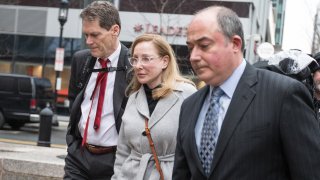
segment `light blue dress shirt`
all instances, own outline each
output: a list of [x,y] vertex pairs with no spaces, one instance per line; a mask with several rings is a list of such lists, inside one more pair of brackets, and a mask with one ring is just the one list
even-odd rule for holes
[[[225,94],[221,97],[219,101],[220,105],[218,121],[218,134],[220,134],[221,127],[225,116],[232,98],[235,90],[242,75],[244,71],[246,64],[246,62],[244,58],[242,62],[237,68],[236,68],[232,74],[220,87],[224,92]],[[208,93],[200,112],[195,128],[195,135],[198,152],[200,152],[200,148],[201,134],[202,129],[206,113],[209,107],[209,105],[210,95],[214,87],[210,87],[210,93]]]

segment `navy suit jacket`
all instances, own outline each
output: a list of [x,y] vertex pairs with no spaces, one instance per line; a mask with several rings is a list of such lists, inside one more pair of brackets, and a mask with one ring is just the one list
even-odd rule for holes
[[[96,57],[92,57],[89,49],[85,50],[82,50],[75,53],[72,60],[71,73],[69,84],[69,93],[68,97],[70,101],[70,121],[68,126],[67,135],[66,139],[68,146],[76,139],[80,139],[82,138],[79,131],[78,126],[79,121],[81,116],[81,109],[80,107],[83,100],[84,92],[86,88],[89,79],[91,75],[90,70],[92,70],[95,63],[97,59]],[[114,87],[113,100],[114,112],[116,127],[118,133],[120,128],[121,122],[121,118],[123,114],[126,105],[127,99],[125,96],[125,90],[129,82],[128,72],[131,67],[128,60],[128,49],[121,43],[121,50],[117,67],[125,67],[128,69],[123,71],[117,71],[116,74]],[[84,74],[88,75],[84,78],[82,78]],[[89,72],[82,72],[87,71]]]
[[306,87],[300,82],[285,76],[265,70],[257,69],[252,66],[247,64],[244,72],[237,86],[231,101],[222,125],[212,163],[210,176],[207,178],[204,173],[198,153],[195,138],[195,126],[202,106],[205,98],[209,90],[209,85],[203,88],[185,100],[181,109],[173,175],[173,180],[185,180],[189,179],[196,180],[204,179],[217,180],[283,180],[292,179],[301,180],[305,179],[312,180],[320,180],[320,130],[318,121],[313,110],[313,104],[311,96]]

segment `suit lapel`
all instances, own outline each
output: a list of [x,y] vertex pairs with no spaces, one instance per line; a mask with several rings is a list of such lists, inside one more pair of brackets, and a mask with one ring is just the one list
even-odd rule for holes
[[[128,71],[117,71],[116,74],[114,86],[113,98],[114,114],[116,122],[119,119],[117,119],[120,109],[124,96],[124,92],[127,85],[127,82],[125,81],[126,77],[126,72]],[[128,50],[124,45],[120,44],[121,45],[121,49],[118,62],[117,67],[123,67],[127,65],[124,61],[128,61],[128,57],[127,56]]]
[[191,110],[189,115],[192,122],[191,126],[189,126],[193,129],[188,130],[191,132],[190,136],[192,136],[188,139],[190,139],[191,143],[189,143],[191,147],[190,147],[192,154],[191,152],[191,156],[194,156],[190,159],[195,159],[196,161],[196,167],[198,167],[200,172],[201,171],[204,174],[201,161],[199,155],[196,142],[195,133],[195,127],[198,120],[198,117],[202,108],[203,104],[209,90],[210,89],[208,85],[207,86],[198,91],[197,93],[199,93],[197,97],[197,100],[191,105],[193,110],[192,111]]
[[254,98],[256,93],[254,87],[257,81],[256,77],[257,73],[255,69],[251,65],[247,64],[244,72],[237,86],[224,119],[219,136],[216,149],[214,155],[214,157],[211,168],[212,172],[216,166],[220,159],[237,126],[240,122],[244,114]]
[[[77,69],[82,73],[79,73],[79,76],[80,80],[76,80],[76,82],[85,84],[81,85],[82,88],[77,95],[73,103],[72,108],[70,112],[70,120],[72,121],[71,126],[71,131],[74,131],[77,136],[80,137],[81,137],[79,130],[77,127],[81,117],[81,105],[84,97],[84,93],[85,91],[91,75],[92,74],[91,71],[94,67],[95,61],[96,63],[97,58],[91,56],[90,51],[87,52],[89,53],[85,56],[81,64],[79,63],[77,67]],[[83,59],[75,59],[77,60],[81,60]],[[85,63],[89,62],[88,63],[88,64]]]

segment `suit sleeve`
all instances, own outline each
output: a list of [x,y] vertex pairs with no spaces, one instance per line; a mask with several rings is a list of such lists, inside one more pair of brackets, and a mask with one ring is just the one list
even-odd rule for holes
[[71,65],[71,72],[69,81],[68,94],[68,98],[70,102],[69,109],[70,111],[71,109],[71,108],[76,97],[77,93],[77,88],[76,84],[77,80],[77,61],[75,57],[76,55],[72,58]]
[[177,136],[177,141],[175,153],[175,157],[173,171],[172,180],[178,180],[187,179],[191,179],[191,172],[190,172],[187,160],[186,155],[182,147],[182,142],[183,130],[183,126],[182,128],[183,122],[184,107],[185,101],[182,105],[179,120],[179,126]]
[[283,101],[280,118],[280,128],[281,140],[284,151],[284,155],[287,161],[289,167],[290,177],[297,180],[310,179],[320,179],[320,132],[319,123],[313,110],[313,103],[310,94],[303,84],[294,81],[288,89]]
[[[70,114],[72,112],[71,110],[75,99],[77,94],[76,83],[78,80],[77,81],[77,76],[78,62],[76,57],[77,55],[77,53],[75,53],[71,61],[71,72],[69,81],[68,94],[68,99],[70,103],[69,106],[69,110]],[[69,121],[67,129],[66,138],[66,142],[68,146],[74,141],[74,138],[72,134],[71,135],[72,118],[69,118]]]

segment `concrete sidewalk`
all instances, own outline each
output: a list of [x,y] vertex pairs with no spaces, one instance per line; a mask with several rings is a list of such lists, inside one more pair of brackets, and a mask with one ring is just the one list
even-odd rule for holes
[[10,143],[6,143],[0,142],[0,179],[3,180],[21,179],[36,180],[58,180],[62,179],[64,172],[63,168],[65,163],[64,159],[67,153],[65,149],[49,147],[44,147],[28,145],[23,145]]

